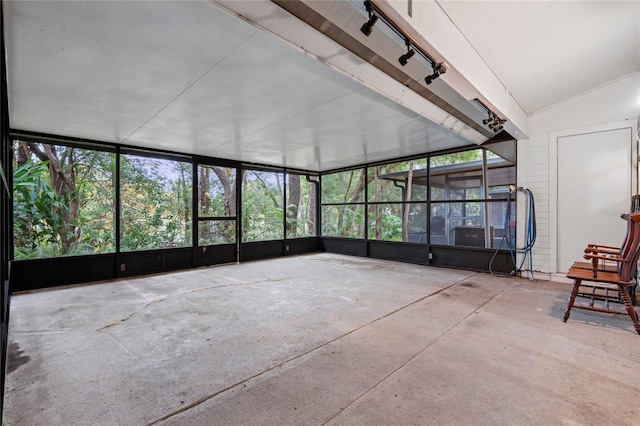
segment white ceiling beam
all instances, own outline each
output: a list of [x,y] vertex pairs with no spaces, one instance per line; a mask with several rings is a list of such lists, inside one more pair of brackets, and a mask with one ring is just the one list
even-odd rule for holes
[[[528,116],[513,97],[509,91],[474,48],[464,35],[441,8],[437,1],[429,0],[420,1],[402,0],[376,0],[376,4],[387,5],[394,10],[427,41],[432,48],[454,70],[449,70],[441,78],[462,94],[469,91],[469,87],[482,98],[498,113],[515,125],[518,138],[525,138],[529,136]],[[411,7],[411,16],[408,14]]]

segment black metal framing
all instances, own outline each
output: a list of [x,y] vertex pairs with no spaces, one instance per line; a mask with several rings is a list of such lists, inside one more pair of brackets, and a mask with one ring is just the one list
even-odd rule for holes
[[[116,200],[114,211],[115,252],[96,255],[60,257],[15,261],[15,273],[11,281],[11,292],[61,285],[168,271],[193,267],[281,256],[289,254],[299,254],[323,250],[320,239],[320,219],[316,219],[315,236],[290,238],[286,233],[286,177],[290,174],[302,175],[316,187],[316,210],[319,215],[321,190],[319,173],[201,156],[124,145],[17,130],[7,128],[7,150],[9,171],[12,167],[13,140],[17,139],[111,152],[115,154],[114,196]],[[192,242],[190,246],[179,248],[164,248],[127,252],[122,252],[120,237],[122,232],[121,175],[121,155],[132,155],[191,163],[192,187]],[[275,172],[283,175],[283,218],[281,239],[256,242],[242,242],[242,176],[246,170],[255,170]],[[200,165],[231,167],[236,169],[236,215],[232,217],[200,217],[197,197],[198,169]],[[236,220],[236,240],[234,244],[206,246],[200,247],[198,240],[198,227],[201,220]],[[11,219],[9,221],[9,233],[13,232]],[[317,181],[310,178],[318,175]],[[122,268],[123,263],[127,265],[126,269]]]
[[[488,271],[488,265],[496,249],[460,246],[437,245],[430,242],[430,222],[427,217],[426,229],[427,235],[426,243],[417,243],[371,240],[368,235],[369,205],[402,204],[404,209],[406,205],[414,203],[404,199],[400,202],[393,201],[387,202],[368,202],[368,182],[365,186],[364,203],[321,203],[318,209],[321,213],[323,206],[361,205],[365,206],[364,225],[364,238],[356,238],[325,236],[320,234],[326,251],[368,257],[372,257],[414,263],[484,271]],[[423,158],[427,158],[427,188],[430,188],[431,180],[430,158],[442,155],[485,148],[475,145],[468,146],[383,161],[373,162],[351,167],[331,170],[321,173],[321,177],[326,175],[360,169],[365,173],[365,182],[368,181],[368,169],[372,167]],[[514,269],[507,250],[500,250],[492,267],[494,272],[508,273]],[[429,213],[434,203],[454,203],[468,200],[452,200],[432,201],[431,196],[431,191],[427,190],[427,197],[425,201],[414,202],[426,204]],[[476,201],[483,203],[504,202],[504,200],[492,200],[484,198]],[[424,251],[424,258],[418,257],[414,251]],[[356,247],[364,241],[364,249],[360,250]],[[318,222],[322,230],[321,215]]]
[[4,182],[0,182],[0,235],[4,235],[4,238],[0,238],[0,368],[0,426],[2,422],[2,418],[5,384],[8,350],[8,333],[10,302],[10,290],[11,260],[13,256],[13,238],[8,237],[13,234],[13,226],[12,222],[13,212],[13,205],[8,191],[12,186],[12,173],[8,172],[12,170],[12,153],[9,135],[8,93],[4,30],[3,2],[0,0],[0,163],[4,172],[8,188],[5,188]]

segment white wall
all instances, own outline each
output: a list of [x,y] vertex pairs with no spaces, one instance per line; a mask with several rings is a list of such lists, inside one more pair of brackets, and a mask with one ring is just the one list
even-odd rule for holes
[[[599,129],[629,125],[637,135],[640,110],[640,71],[569,100],[534,114],[529,118],[530,140],[518,140],[518,186],[528,187],[534,194],[536,206],[537,238],[533,251],[533,270],[546,273],[556,273],[556,191],[555,184],[557,176],[557,154],[554,148],[557,136],[561,134]],[[519,213],[524,209],[519,204]],[[523,224],[523,217],[518,221]]]

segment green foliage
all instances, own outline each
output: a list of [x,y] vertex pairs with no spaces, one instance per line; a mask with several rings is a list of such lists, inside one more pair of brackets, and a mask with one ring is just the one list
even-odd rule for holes
[[482,149],[474,149],[470,150],[447,154],[431,157],[430,162],[430,166],[433,167],[446,166],[471,162],[478,161],[482,160]]
[[368,234],[368,238],[387,241],[402,241],[402,204],[371,206],[368,221],[369,227]]
[[172,161],[126,155],[121,157],[121,195],[122,201],[120,242],[122,251],[130,251],[190,246],[192,238],[191,229],[191,206],[192,176],[190,164]]
[[47,252],[57,256],[61,251],[59,237],[64,228],[61,211],[68,208],[63,200],[54,192],[46,178],[48,174],[48,163],[29,161],[14,170],[14,195],[13,199],[14,217],[14,232],[15,254],[17,259],[35,257],[33,254]]
[[[14,166],[14,249],[16,259],[38,258],[110,252],[114,250],[113,217],[113,180],[114,154],[104,152],[52,145],[27,143],[16,141],[15,148],[23,162]],[[53,162],[41,160],[48,148]],[[52,180],[55,175],[58,186],[54,188]],[[64,178],[69,183],[61,184]]]
[[245,170],[243,175],[242,198],[242,241],[247,242],[280,239],[284,238],[283,219],[283,174],[279,173],[251,170]]
[[365,210],[363,205],[338,205],[334,206],[322,206],[322,234],[325,236],[331,236],[349,238],[364,238],[364,218]]

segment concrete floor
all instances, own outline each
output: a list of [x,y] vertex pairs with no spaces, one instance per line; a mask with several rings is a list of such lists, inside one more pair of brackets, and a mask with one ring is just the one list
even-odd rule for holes
[[12,298],[10,328],[10,358],[3,419],[6,425],[367,425],[471,425],[567,425],[640,425],[640,336],[636,335],[628,317],[575,311],[567,324],[561,321],[569,291],[569,284],[496,277],[486,274],[326,254],[314,254],[16,295]]

